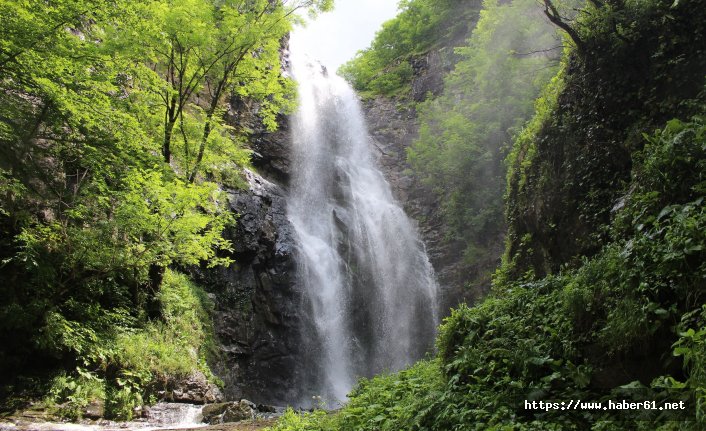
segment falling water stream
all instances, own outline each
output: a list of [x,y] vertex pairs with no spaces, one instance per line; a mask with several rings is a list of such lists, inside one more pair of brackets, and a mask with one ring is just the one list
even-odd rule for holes
[[358,377],[398,370],[422,357],[431,346],[437,322],[437,287],[431,265],[414,226],[393,197],[390,187],[375,163],[360,103],[354,91],[343,79],[297,53],[293,46],[292,70],[299,87],[299,109],[292,121],[292,178],[288,202],[288,217],[294,227],[298,243],[298,279],[304,293],[301,315],[307,316],[303,336],[302,372],[306,394],[319,396],[329,404],[342,401]]

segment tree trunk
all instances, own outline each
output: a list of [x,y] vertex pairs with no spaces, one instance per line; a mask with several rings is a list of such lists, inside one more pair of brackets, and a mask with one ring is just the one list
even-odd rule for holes
[[204,128],[198,152],[192,172],[188,177],[188,182],[193,183],[203,158],[208,138],[212,130],[212,126],[213,116],[217,108],[220,99],[228,81],[228,78],[234,65],[226,69],[222,78],[219,82],[213,95],[207,114],[206,122]]
[[585,50],[585,45],[578,33],[572,26],[563,20],[558,10],[551,0],[544,0],[544,7],[545,5],[544,13],[551,22],[566,32],[575,44],[578,51],[583,53]]
[[171,143],[173,132],[174,127],[177,119],[176,110],[177,98],[173,97],[169,106],[165,114],[165,122],[164,139],[162,151],[165,163],[170,164],[171,160]]
[[203,158],[204,153],[206,144],[211,131],[212,112],[211,114],[210,112],[207,118],[199,148],[192,172],[189,176],[188,181],[191,183],[193,183]]
[[150,320],[159,320],[163,319],[162,305],[158,296],[164,276],[165,271],[165,267],[153,264],[149,267],[148,274],[148,280],[145,286],[147,295],[146,311],[147,315]]

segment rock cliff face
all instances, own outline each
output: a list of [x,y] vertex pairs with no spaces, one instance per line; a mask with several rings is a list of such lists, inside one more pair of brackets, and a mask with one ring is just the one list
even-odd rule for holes
[[228,192],[230,208],[238,217],[236,226],[226,232],[226,238],[233,242],[235,263],[227,268],[201,269],[196,277],[208,290],[215,304],[214,325],[220,352],[220,359],[214,366],[214,371],[225,382],[224,393],[227,399],[249,398],[258,402],[281,403],[288,401],[294,367],[293,363],[300,339],[297,330],[299,317],[296,312],[299,296],[295,283],[294,246],[293,234],[285,213],[284,191],[281,187],[252,172],[246,172],[249,190],[232,190]]
[[[232,212],[238,215],[237,224],[225,234],[235,247],[232,257],[236,261],[231,267],[194,270],[194,277],[208,289],[216,306],[214,320],[220,359],[212,367],[225,384],[224,395],[229,400],[247,398],[259,403],[282,404],[292,401],[297,394],[293,384],[299,380],[295,360],[300,355],[302,316],[296,315],[301,300],[301,291],[297,284],[293,230],[286,216],[285,196],[290,174],[288,118],[280,118],[280,129],[273,133],[267,132],[256,119],[257,105],[240,99],[233,99],[228,115],[231,125],[255,130],[250,137],[250,145],[254,152],[252,161],[258,173],[246,172],[248,189],[227,191]],[[363,103],[380,166],[407,213],[419,223],[419,229],[441,284],[445,287],[441,304],[445,311],[469,294],[463,290],[465,275],[459,261],[461,245],[447,239],[435,195],[407,172],[405,148],[412,144],[417,134],[416,112],[399,104],[395,99],[377,98]],[[430,94],[438,95],[443,88],[443,77],[455,64],[452,48],[443,48],[412,60],[415,77],[412,87],[412,97],[419,102]]]
[[453,53],[453,46],[459,45],[463,44],[463,37],[458,37],[449,42],[450,46],[439,48],[431,51],[426,54],[410,59],[410,63],[413,71],[413,78],[411,84],[411,96],[414,101],[419,102],[424,100],[430,96],[437,96],[442,92],[444,83],[444,76],[452,70],[459,57]]
[[[660,129],[672,118],[687,119],[697,114],[703,105],[706,51],[693,51],[693,46],[706,39],[706,32],[699,18],[704,10],[692,14],[689,8],[685,8],[667,22],[645,21],[644,35],[620,49],[615,49],[613,38],[598,36],[588,53],[569,57],[564,85],[549,120],[538,129],[536,137],[516,150],[518,155],[508,187],[507,210],[509,224],[507,254],[513,262],[512,275],[517,278],[529,271],[539,277],[583,264],[583,257],[596,255],[611,238],[609,226],[616,212],[623,204],[632,173],[635,150],[641,149],[646,141],[641,133]],[[672,3],[659,4],[651,13],[660,16]]]
[[253,151],[252,162],[258,172],[245,171],[248,188],[227,191],[230,208],[237,218],[236,225],[225,232],[225,237],[233,242],[232,265],[226,268],[201,268],[194,271],[194,278],[206,288],[215,304],[214,323],[219,358],[211,367],[225,383],[223,392],[227,400],[250,399],[259,403],[284,404],[291,400],[292,381],[296,380],[294,363],[301,339],[297,329],[301,327],[297,313],[300,296],[296,283],[294,255],[295,243],[291,226],[286,216],[285,190],[289,176],[289,135],[287,118],[280,118],[280,130],[268,133],[257,119],[258,104],[233,98],[228,116],[229,123],[238,128],[250,129],[250,146]]
[[378,164],[391,186],[396,199],[402,204],[406,213],[417,222],[417,227],[426,247],[429,258],[442,288],[440,301],[442,314],[468,295],[464,290],[464,272],[459,258],[462,254],[463,244],[449,239],[439,210],[440,206],[439,197],[409,172],[405,149],[413,143],[417,136],[418,125],[414,109],[403,107],[394,99],[379,97],[364,102],[364,110]]

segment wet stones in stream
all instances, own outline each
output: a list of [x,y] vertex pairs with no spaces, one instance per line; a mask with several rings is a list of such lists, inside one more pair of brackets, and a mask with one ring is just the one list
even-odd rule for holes
[[213,425],[233,422],[237,422],[249,420],[253,420],[257,418],[264,418],[278,416],[278,409],[272,406],[262,405],[257,405],[247,400],[243,399],[235,402],[218,403],[206,405],[202,410],[203,422]]
[[164,401],[183,403],[199,404],[214,403],[223,401],[223,395],[218,387],[214,384],[208,381],[205,375],[200,372],[194,372],[185,378],[178,380],[168,382],[165,389],[158,393],[160,399]]

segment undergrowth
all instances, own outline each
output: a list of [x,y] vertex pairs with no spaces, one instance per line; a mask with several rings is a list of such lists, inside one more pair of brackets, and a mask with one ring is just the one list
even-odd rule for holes
[[118,330],[114,339],[98,340],[100,352],[95,355],[96,360],[86,360],[71,373],[62,373],[54,378],[47,396],[44,401],[48,408],[62,416],[73,419],[80,418],[89,404],[98,402],[104,404],[107,417],[126,420],[132,418],[135,409],[146,403],[156,403],[157,392],[166,388],[177,379],[184,378],[197,370],[203,372],[211,381],[223,384],[211,373],[206,360],[215,354],[211,316],[212,304],[203,289],[189,280],[185,275],[169,270],[165,274],[160,300],[163,306],[163,319],[151,321],[141,328],[125,327]]

